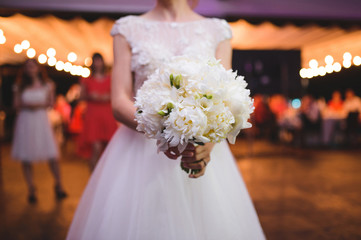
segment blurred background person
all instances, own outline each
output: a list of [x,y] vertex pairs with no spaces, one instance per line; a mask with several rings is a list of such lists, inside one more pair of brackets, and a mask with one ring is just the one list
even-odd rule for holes
[[32,163],[42,160],[47,160],[55,180],[55,193],[57,198],[61,199],[67,196],[62,186],[58,161],[58,150],[54,135],[48,119],[47,108],[53,105],[54,101],[54,87],[53,83],[49,81],[45,72],[40,70],[39,66],[35,60],[29,59],[25,63],[18,76],[16,84],[14,86],[14,107],[19,111],[15,125],[12,152],[13,158],[22,162],[23,172],[28,188],[28,200],[31,204],[37,202],[36,189],[33,180],[33,172]]
[[346,116],[345,115],[344,106],[342,96],[340,91],[336,90],[337,91],[333,91],[331,100],[327,104],[323,111],[322,115],[323,119],[322,124],[322,140],[324,145],[327,146],[334,145],[342,141],[338,139],[342,138],[342,130],[344,121]]
[[78,153],[87,158],[89,158],[89,166],[91,171],[93,171],[103,150],[117,128],[117,125],[112,113],[110,102],[110,92],[111,80],[110,75],[106,73],[106,69],[102,54],[96,53],[92,55],[91,77],[81,79],[81,99],[86,101],[87,105],[84,116],[83,130],[79,137],[78,146]]
[[320,140],[319,138],[320,134],[321,124],[321,116],[319,104],[317,102],[313,97],[313,96],[306,94],[308,95],[303,96],[301,100],[300,113],[300,117],[302,124],[301,133],[300,131],[301,145],[305,145],[309,143],[318,144]]
[[357,145],[359,130],[360,130],[361,114],[361,101],[360,97],[356,96],[353,90],[351,89],[347,89],[345,93],[344,109],[346,117],[346,137],[347,141],[350,146],[354,146]]

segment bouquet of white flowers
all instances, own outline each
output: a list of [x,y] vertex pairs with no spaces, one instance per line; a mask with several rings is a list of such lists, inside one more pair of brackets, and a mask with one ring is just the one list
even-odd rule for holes
[[189,143],[202,144],[209,142],[219,142],[227,137],[232,145],[241,129],[251,127],[251,123],[247,122],[254,108],[253,101],[250,97],[250,91],[246,88],[247,84],[242,76],[237,76],[237,73],[226,69],[222,66],[219,60],[213,59],[190,58],[185,56],[173,58],[155,71],[144,83],[137,93],[135,104],[137,111],[135,117],[138,124],[137,130],[145,133],[147,137],[157,139],[158,151],[165,151],[170,147],[177,147],[181,153]]

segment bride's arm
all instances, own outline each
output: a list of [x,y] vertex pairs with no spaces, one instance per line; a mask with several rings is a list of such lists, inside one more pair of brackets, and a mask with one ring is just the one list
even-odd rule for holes
[[[204,175],[206,168],[206,166],[209,162],[211,160],[210,155],[213,148],[215,144],[213,143],[207,143],[203,146],[199,146],[195,147],[191,144],[187,146],[186,150],[182,154],[182,161],[184,166],[188,168],[194,169],[198,169],[201,171],[196,174],[190,174],[189,177],[193,178],[197,178]],[[217,48],[216,53],[216,59],[220,59],[223,66],[227,69],[232,69],[232,50],[230,40],[226,40],[221,42],[220,42]]]
[[114,60],[114,64],[112,73],[111,94],[111,101],[113,114],[115,119],[132,129],[135,130],[137,125],[136,121],[134,120],[134,116],[136,109],[134,105],[133,94],[132,87],[133,89],[133,84],[131,70],[131,50],[129,45],[125,38],[121,35],[116,35],[113,42]]

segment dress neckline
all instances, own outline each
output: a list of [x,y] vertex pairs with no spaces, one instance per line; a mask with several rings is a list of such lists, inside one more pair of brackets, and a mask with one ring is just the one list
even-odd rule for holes
[[149,23],[158,24],[176,25],[181,25],[192,24],[206,21],[210,19],[205,17],[201,19],[188,21],[179,21],[181,22],[173,21],[167,21],[153,20],[145,18],[141,16],[133,15],[129,15],[132,17],[141,21]]

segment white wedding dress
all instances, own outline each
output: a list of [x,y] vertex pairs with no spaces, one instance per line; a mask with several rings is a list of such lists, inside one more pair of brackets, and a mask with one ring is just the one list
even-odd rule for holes
[[[162,153],[157,153],[156,141],[145,138],[143,134],[122,126],[116,132],[102,156],[85,190],[75,215],[67,237],[68,240],[200,240],[257,240],[265,238],[253,205],[226,141],[218,144],[214,147],[205,175],[197,179],[191,179],[180,169],[180,160],[170,160]],[[134,92],[138,89],[157,65],[175,55],[201,55],[205,57],[214,57],[218,43],[231,37],[230,28],[224,20],[210,19],[179,23],[151,21],[137,16],[129,16],[117,20],[111,32],[112,35],[121,34],[127,39],[132,51],[132,60],[131,67],[134,74]]]

